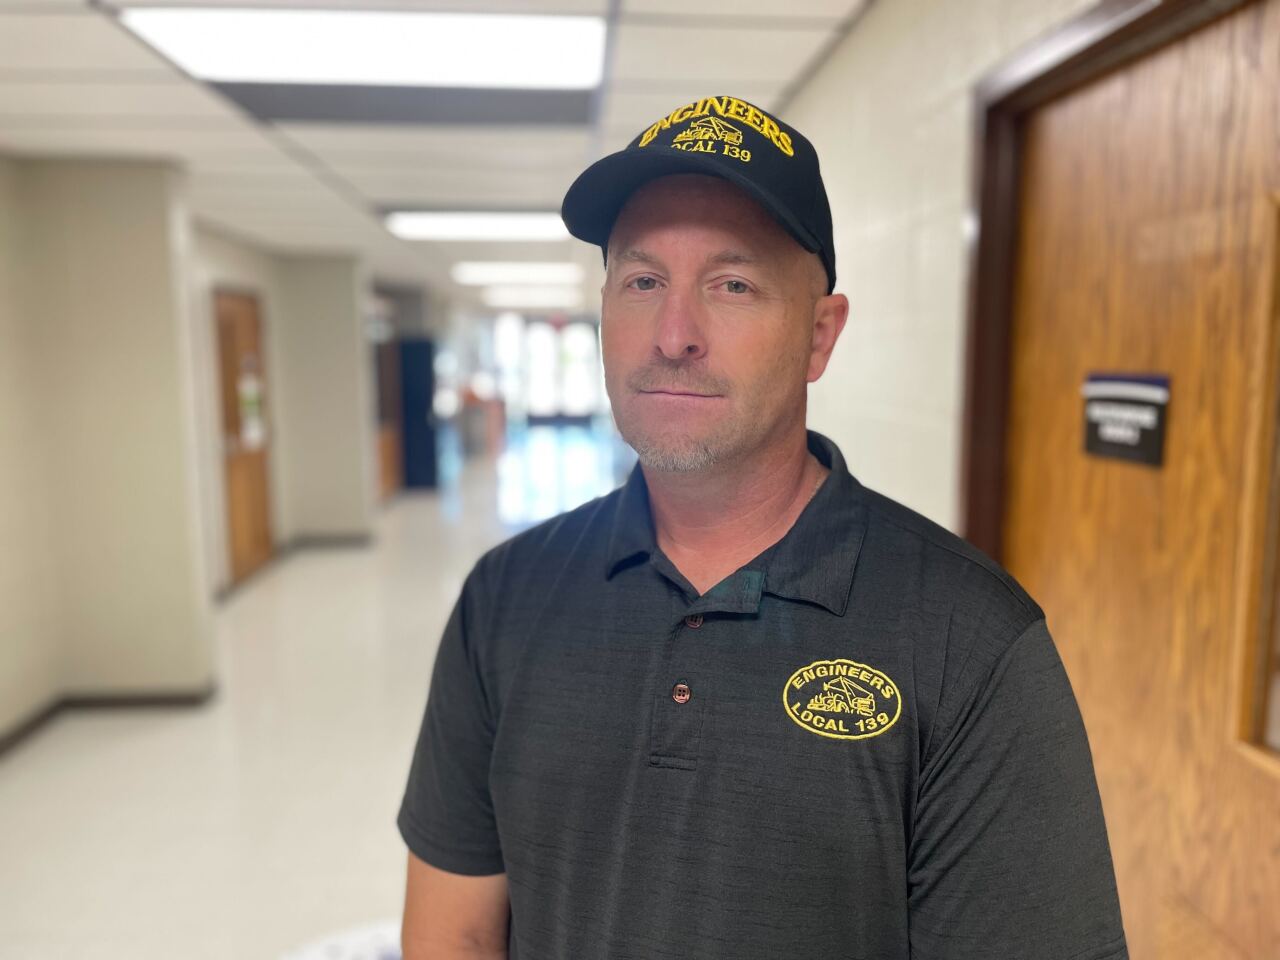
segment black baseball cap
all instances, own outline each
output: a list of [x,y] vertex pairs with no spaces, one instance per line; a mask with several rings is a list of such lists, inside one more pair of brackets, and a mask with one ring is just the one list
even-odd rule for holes
[[743,99],[727,96],[712,96],[681,106],[643,130],[626,147],[595,162],[578,176],[564,197],[560,213],[571,235],[605,249],[615,220],[630,194],[648,180],[675,173],[700,173],[724,178],[749,194],[807,250],[818,255],[826,269],[829,294],[835,285],[835,259],[830,208],[814,148],[804,135]]

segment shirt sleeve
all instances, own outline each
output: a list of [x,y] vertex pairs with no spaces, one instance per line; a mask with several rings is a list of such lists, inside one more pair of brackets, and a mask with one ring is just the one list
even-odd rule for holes
[[1110,850],[1089,746],[1075,696],[1043,618],[1031,624],[999,658],[989,676],[962,700],[938,749],[925,762],[917,798],[908,867],[910,943],[912,960],[1113,960],[1127,956]]
[[488,776],[495,724],[486,692],[479,649],[485,624],[481,611],[485,608],[476,569],[467,579],[442,636],[435,661],[424,715],[413,755],[408,781],[397,819],[398,830],[410,850],[422,860],[442,870],[467,875],[501,874],[505,870],[488,781]]

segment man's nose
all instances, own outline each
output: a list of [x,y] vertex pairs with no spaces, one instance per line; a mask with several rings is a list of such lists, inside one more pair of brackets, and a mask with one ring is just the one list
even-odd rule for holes
[[697,359],[706,353],[704,319],[698,298],[691,293],[671,288],[662,299],[657,318],[657,328],[655,332],[655,346],[668,360]]

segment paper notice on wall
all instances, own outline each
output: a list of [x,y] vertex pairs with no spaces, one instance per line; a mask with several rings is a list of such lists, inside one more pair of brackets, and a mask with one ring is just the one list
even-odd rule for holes
[[251,372],[243,372],[239,377],[237,383],[237,392],[240,426],[240,446],[242,450],[258,450],[265,444],[266,431],[262,405],[262,385],[257,375]]

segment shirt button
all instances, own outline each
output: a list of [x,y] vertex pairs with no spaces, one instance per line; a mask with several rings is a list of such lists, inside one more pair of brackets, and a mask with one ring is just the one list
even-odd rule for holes
[[701,627],[704,621],[703,615],[699,614],[686,616],[684,622],[687,627],[695,629]]
[[680,682],[675,684],[672,691],[672,696],[675,701],[682,704],[687,702],[691,696],[691,689],[686,683]]

